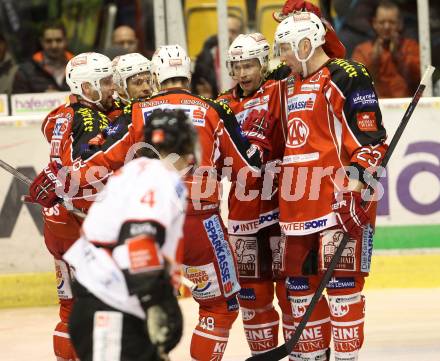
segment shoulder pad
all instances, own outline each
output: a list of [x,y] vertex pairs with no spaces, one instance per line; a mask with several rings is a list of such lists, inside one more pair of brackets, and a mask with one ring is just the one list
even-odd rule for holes
[[343,86],[348,83],[352,81],[360,81],[368,79],[372,81],[371,77],[369,73],[363,64],[351,60],[341,59],[334,59],[329,62],[327,66],[330,71],[332,81],[337,84]]
[[234,88],[230,88],[230,89],[225,90],[220,93],[217,98],[217,99],[222,96],[228,95],[232,95],[233,91]]
[[132,110],[133,100],[130,100],[129,103],[124,106],[123,111],[124,114],[131,114]]
[[90,108],[80,105],[75,111],[75,120],[74,124],[77,129],[82,127],[84,132],[88,132],[101,131],[106,128],[109,124],[109,118],[103,113],[99,111],[96,111]]
[[216,100],[207,98],[200,96],[196,96],[199,97],[203,100],[209,105],[216,110],[216,111],[220,116],[221,117],[226,114],[227,115],[233,114],[232,110],[227,104],[227,103],[221,100]]

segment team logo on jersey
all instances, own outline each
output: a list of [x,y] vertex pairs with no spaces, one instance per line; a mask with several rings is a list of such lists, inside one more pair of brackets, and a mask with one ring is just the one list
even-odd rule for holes
[[253,110],[262,111],[264,111],[263,112],[268,110],[268,104],[266,103],[262,104],[258,103],[251,108],[247,108],[242,111],[237,113],[236,116],[237,121],[241,127],[245,120],[248,116]]
[[309,135],[309,129],[305,122],[301,119],[296,117],[288,121],[288,134],[286,144],[287,148],[299,148],[305,144]]
[[63,135],[67,129],[68,121],[68,119],[63,117],[59,117],[61,118],[57,118],[53,131],[53,136],[51,137],[57,139],[61,139]]
[[296,112],[304,110],[313,110],[316,98],[316,94],[312,93],[313,94],[298,94],[294,96],[289,98],[287,102],[288,111],[291,112]]

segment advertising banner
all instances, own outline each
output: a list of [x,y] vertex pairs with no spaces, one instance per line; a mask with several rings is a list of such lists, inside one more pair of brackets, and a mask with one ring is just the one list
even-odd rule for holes
[[[376,245],[386,248],[405,247],[440,247],[440,123],[440,98],[422,98],[414,112],[412,117],[396,148],[387,168],[387,176],[382,179],[385,193],[378,206]],[[388,142],[390,141],[396,130],[409,103],[409,99],[389,99],[380,101],[384,122],[388,135]]]
[[11,115],[47,115],[50,111],[66,102],[70,93],[68,92],[46,92],[44,93],[16,94],[11,96]]

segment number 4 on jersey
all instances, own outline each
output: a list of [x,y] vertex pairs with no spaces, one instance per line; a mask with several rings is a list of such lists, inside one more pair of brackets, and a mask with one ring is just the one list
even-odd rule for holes
[[148,190],[141,199],[141,203],[149,205],[151,208],[154,207],[155,203],[155,194],[153,190]]

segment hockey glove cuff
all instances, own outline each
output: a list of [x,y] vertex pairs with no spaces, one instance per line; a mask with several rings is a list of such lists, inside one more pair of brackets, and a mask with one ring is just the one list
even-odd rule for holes
[[345,232],[349,234],[351,238],[358,239],[362,237],[363,228],[369,223],[369,218],[361,204],[362,204],[362,200],[360,192],[350,191],[352,192],[339,192],[335,194],[332,206],[332,209],[335,213],[338,222]]
[[65,189],[64,188],[61,182],[57,177],[59,171],[62,166],[53,160],[51,163],[38,174],[32,183],[29,188],[29,195],[25,197],[25,202],[37,203],[46,208],[50,208],[60,202],[61,198],[57,196],[56,190],[62,188],[60,189]]
[[160,303],[150,306],[146,311],[146,316],[147,330],[152,343],[158,347],[159,353],[167,354],[178,344],[182,336],[183,328],[183,317],[176,297],[174,294],[172,286],[170,284],[166,291],[162,293],[162,298]]

